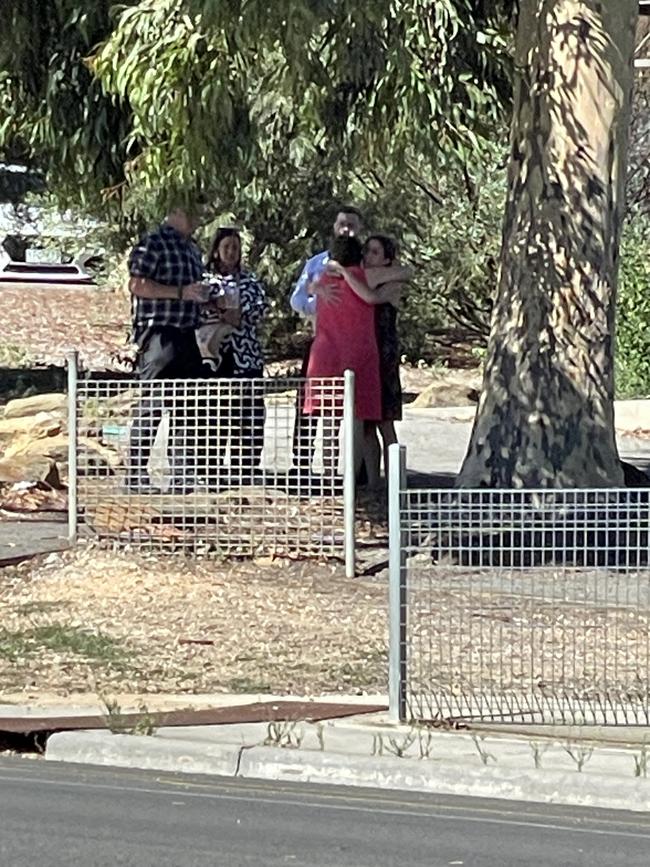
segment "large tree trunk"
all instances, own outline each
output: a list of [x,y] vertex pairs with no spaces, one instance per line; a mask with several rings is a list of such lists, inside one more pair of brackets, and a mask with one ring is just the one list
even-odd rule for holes
[[615,441],[613,411],[613,342],[618,250],[623,212],[627,141],[633,76],[633,52],[638,0],[520,0],[516,52],[518,79],[516,87],[508,187],[499,280],[488,347],[483,388],[470,444],[458,481],[462,487],[597,487],[622,485],[623,479]]

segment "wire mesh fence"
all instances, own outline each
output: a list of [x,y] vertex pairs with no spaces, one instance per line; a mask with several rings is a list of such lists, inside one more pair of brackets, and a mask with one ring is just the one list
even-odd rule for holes
[[353,405],[353,377],[332,378],[310,383],[319,393],[318,414],[304,414],[305,380],[295,378],[271,379],[133,380],[78,380],[71,374],[71,389],[76,392],[72,422],[76,434],[71,468],[77,481],[72,504],[76,519],[100,539],[158,551],[180,551],[220,556],[281,556],[344,557],[354,540],[346,539],[345,509],[353,508],[354,490],[344,493],[342,473],[346,448],[352,447],[349,414]]
[[400,544],[391,564],[392,655],[391,660],[392,700],[400,715],[423,720],[456,718],[535,723],[648,725],[650,721],[650,491],[625,489],[535,491],[521,490],[407,490],[404,484],[392,489],[393,544]]

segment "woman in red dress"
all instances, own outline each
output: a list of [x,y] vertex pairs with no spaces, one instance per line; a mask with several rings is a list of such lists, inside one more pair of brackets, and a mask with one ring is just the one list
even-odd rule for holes
[[[330,251],[332,262],[322,280],[323,286],[314,288],[320,296],[317,311],[315,336],[310,355],[307,378],[311,380],[325,377],[342,376],[347,369],[355,372],[355,417],[360,420],[381,420],[381,385],[379,375],[379,356],[376,338],[374,306],[360,297],[341,274],[331,270],[339,265],[365,285],[365,277],[361,265],[363,248],[355,237],[335,238]],[[320,409],[317,387],[309,387],[305,408],[306,412],[317,413]]]
[[[360,242],[354,237],[341,236],[333,240],[330,251],[332,261],[319,286],[314,287],[319,298],[317,310],[315,336],[310,353],[304,413],[319,415],[326,409],[334,408],[339,417],[343,412],[339,401],[333,408],[331,386],[318,380],[327,377],[341,377],[347,369],[355,372],[355,417],[358,422],[381,420],[381,387],[378,350],[376,336],[373,294],[367,286],[361,265],[362,249]],[[328,425],[323,432],[323,458],[324,470],[327,475],[335,475],[338,459],[338,431]],[[354,277],[357,289],[353,289],[345,278],[343,272]],[[362,296],[364,286],[368,294],[366,301]],[[332,419],[332,414],[327,412],[327,418]]]

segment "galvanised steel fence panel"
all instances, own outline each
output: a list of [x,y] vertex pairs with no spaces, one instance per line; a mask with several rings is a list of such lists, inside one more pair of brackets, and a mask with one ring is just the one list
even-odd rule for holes
[[77,391],[71,418],[71,495],[70,534],[75,537],[79,523],[100,540],[155,551],[179,551],[213,556],[346,557],[349,570],[354,568],[353,528],[354,472],[346,474],[352,485],[343,486],[343,464],[352,465],[353,376],[318,380],[319,417],[303,416],[304,379],[226,379],[137,381],[78,379],[71,371],[68,384]]
[[394,716],[421,720],[462,719],[532,723],[649,725],[650,717],[650,490],[641,489],[543,490],[407,490],[403,471],[394,470],[391,498],[392,543],[401,545],[391,560],[392,641],[391,650],[391,702]]

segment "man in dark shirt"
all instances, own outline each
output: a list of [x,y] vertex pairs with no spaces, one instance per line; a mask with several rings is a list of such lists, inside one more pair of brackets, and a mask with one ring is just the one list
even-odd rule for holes
[[[177,208],[172,209],[161,226],[141,239],[131,252],[129,259],[129,287],[133,300],[133,338],[138,347],[136,367],[138,378],[142,380],[198,378],[202,376],[202,361],[195,335],[195,329],[200,323],[200,304],[207,300],[209,289],[201,283],[203,265],[200,250],[191,237],[200,222],[199,209]],[[131,490],[140,491],[151,487],[147,469],[154,439],[165,407],[170,412],[170,440],[172,456],[180,452],[189,458],[188,443],[196,444],[196,400],[190,401],[187,389],[175,393],[168,387],[164,396],[159,391],[144,387],[132,424],[126,485]],[[178,482],[181,487],[187,487],[187,480]]]

